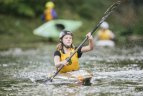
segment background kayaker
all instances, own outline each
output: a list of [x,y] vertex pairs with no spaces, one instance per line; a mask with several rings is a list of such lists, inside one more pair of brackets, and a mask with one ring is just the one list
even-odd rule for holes
[[57,14],[54,8],[55,6],[54,2],[50,1],[46,3],[45,6],[44,14],[41,16],[42,21],[46,21],[46,22],[57,18]]
[[115,45],[114,42],[115,36],[113,32],[109,29],[109,24],[107,22],[103,22],[100,26],[100,28],[97,32],[95,39],[96,43],[96,46],[108,46],[113,47]]
[[109,24],[107,22],[103,22],[100,26],[100,28],[97,32],[97,40],[113,40],[115,37],[114,33],[109,29]]

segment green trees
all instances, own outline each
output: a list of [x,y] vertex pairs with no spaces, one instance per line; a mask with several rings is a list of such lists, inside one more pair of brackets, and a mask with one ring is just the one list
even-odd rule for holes
[[[88,20],[89,22],[94,20],[95,21],[96,21],[101,17],[108,6],[112,4],[115,0],[54,0],[54,2],[56,6],[55,8],[58,14],[59,19],[60,18],[77,19]],[[113,29],[121,31],[120,32],[120,34],[128,34],[126,35],[135,34],[143,34],[143,32],[140,32],[143,30],[141,21],[143,21],[142,17],[143,15],[143,0],[121,0],[122,2],[122,3],[117,11],[112,15],[111,19],[109,19],[109,24],[111,21],[113,26],[114,25]],[[34,18],[40,18],[40,16],[43,12],[47,0],[0,0],[0,6],[1,6],[0,10],[0,14],[6,14],[23,17]],[[131,31],[133,32],[128,32]]]
[[41,13],[42,9],[43,11],[43,4],[47,1],[45,0],[0,0],[0,4],[1,8],[0,9],[0,13],[9,14],[17,16],[23,16],[30,17],[34,17],[38,14]]

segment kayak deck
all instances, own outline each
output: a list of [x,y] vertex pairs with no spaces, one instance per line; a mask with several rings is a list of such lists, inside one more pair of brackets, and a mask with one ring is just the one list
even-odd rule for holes
[[82,85],[90,85],[91,84],[90,81],[92,77],[92,76],[93,75],[85,70],[79,70],[77,71],[73,71],[65,73],[58,74],[55,78],[56,79],[60,79],[64,81],[67,80],[65,81],[70,81],[78,83],[82,83]]

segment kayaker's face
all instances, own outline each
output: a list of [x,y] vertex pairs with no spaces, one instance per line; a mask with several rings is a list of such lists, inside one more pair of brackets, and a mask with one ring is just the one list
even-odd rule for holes
[[70,35],[65,35],[62,40],[63,40],[63,43],[67,46],[71,46],[72,42],[72,36]]

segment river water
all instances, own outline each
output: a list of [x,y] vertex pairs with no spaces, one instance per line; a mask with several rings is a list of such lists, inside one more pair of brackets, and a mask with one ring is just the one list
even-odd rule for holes
[[66,81],[59,81],[61,82],[51,84],[35,83],[34,80],[41,79],[45,79],[48,75],[54,71],[55,71],[55,69],[53,61],[53,54],[55,46],[53,45],[49,45],[51,46],[45,46],[35,49],[22,50],[21,48],[16,48],[10,49],[6,51],[0,51],[0,96],[143,96],[143,47],[137,46],[130,48],[123,47],[111,49],[107,48],[96,48],[92,51],[90,52],[84,53],[80,60],[81,69],[86,70],[87,70],[93,73],[92,84],[91,86],[86,86],[80,85],[80,86],[69,83],[63,83]]

